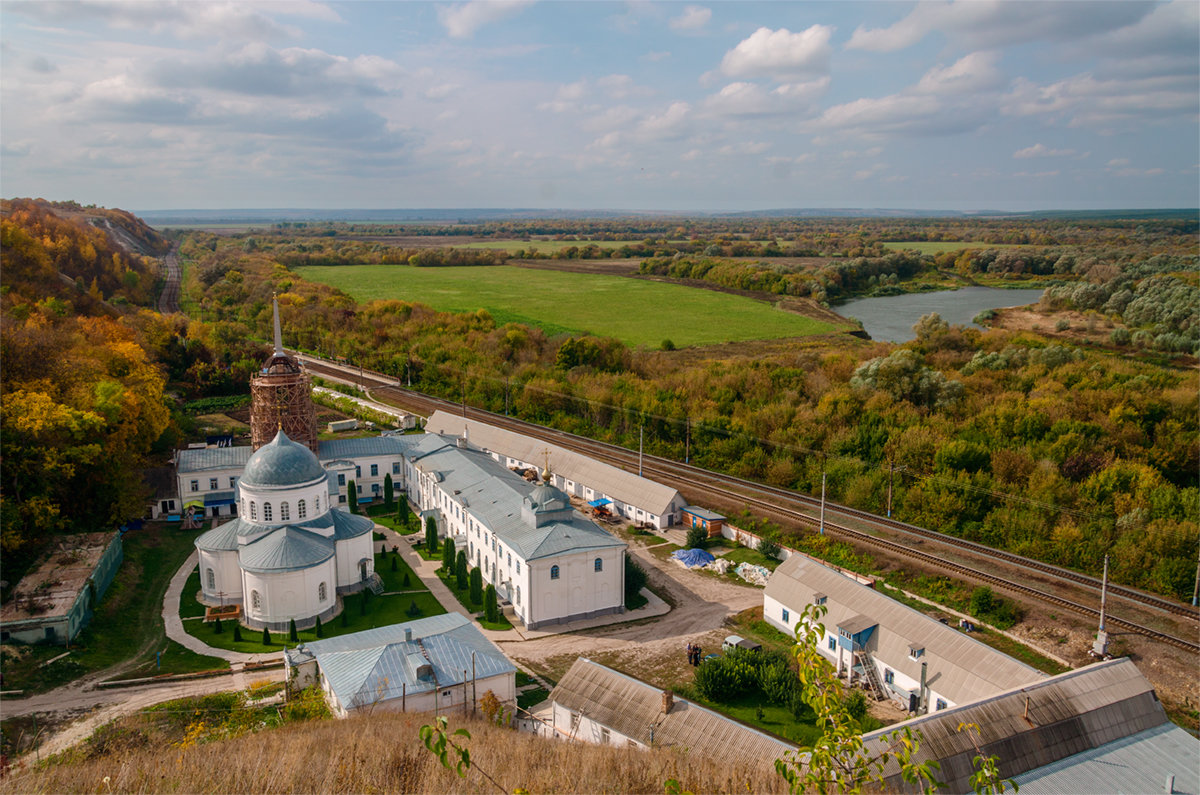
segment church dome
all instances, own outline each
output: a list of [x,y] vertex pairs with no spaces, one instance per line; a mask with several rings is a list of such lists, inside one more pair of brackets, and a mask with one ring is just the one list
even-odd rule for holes
[[280,429],[274,439],[257,450],[248,460],[240,483],[246,486],[288,486],[309,483],[317,479],[326,477],[326,473],[313,453],[309,448],[292,440]]
[[569,498],[565,493],[545,481],[532,490],[527,497],[531,507],[535,512],[564,510],[570,507]]

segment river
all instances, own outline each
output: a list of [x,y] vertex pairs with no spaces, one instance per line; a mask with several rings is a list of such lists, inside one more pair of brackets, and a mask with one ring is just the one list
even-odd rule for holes
[[858,319],[873,340],[903,343],[916,338],[912,328],[922,315],[937,312],[948,324],[973,325],[972,319],[986,309],[1027,305],[1035,303],[1042,297],[1043,289],[1004,289],[973,286],[950,291],[925,292],[886,297],[856,299],[834,307],[834,311],[845,317]]

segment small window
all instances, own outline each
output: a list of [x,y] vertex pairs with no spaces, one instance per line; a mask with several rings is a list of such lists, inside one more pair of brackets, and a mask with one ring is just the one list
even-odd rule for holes
[[321,503],[319,494],[314,497],[314,511],[320,513],[320,505]]
[[306,509],[306,501],[303,499],[299,499],[297,507],[297,514],[299,519],[305,519],[307,514]]
[[520,586],[516,586],[515,591],[515,604],[520,605],[521,603]]
[[816,605],[825,605],[827,602],[827,596],[823,595],[818,595],[816,598]]
[[895,675],[893,670],[885,668],[884,673],[884,679],[885,683],[889,684],[893,684]]
[[199,492],[199,480],[190,480],[190,488],[191,492]]
[[261,600],[259,592],[256,590],[251,590],[251,605],[252,609],[257,610],[261,610]]
[[559,574],[560,570],[558,565],[552,565],[550,572],[550,579],[554,580],[559,578]]
[[362,491],[362,485],[357,485],[356,483],[356,493],[361,495]]
[[345,473],[339,473],[337,478],[338,486],[345,486],[346,484]]
[[361,466],[356,465],[355,470],[356,478],[361,478]]
[[468,551],[469,553],[469,557],[474,555],[474,551],[473,542],[469,542],[469,547]]
[[788,623],[790,619],[789,609],[783,607],[782,612],[782,620],[784,623]]
[[512,565],[512,559],[511,552],[510,552],[508,553],[507,554],[507,564],[510,568]]
[[602,558],[598,557],[594,559],[594,572],[603,572],[603,562]]
[[392,464],[392,475],[396,475],[400,474],[400,465],[397,461]]
[[323,602],[327,600],[327,584],[324,582],[320,582],[318,589],[318,597],[320,602]]
[[519,575],[521,572],[521,565],[520,560],[519,558],[516,562],[516,573]]
[[211,568],[207,568],[206,573],[207,587],[210,591],[215,590],[215,571]]
[[209,490],[218,490],[218,479],[214,477],[210,478],[209,485]]
[[272,508],[271,503],[267,502],[263,504],[263,520],[267,522],[272,521]]
[[828,639],[828,647],[830,651],[836,650],[837,646],[837,642],[835,637],[831,635]]
[[284,501],[280,504],[280,517],[281,521],[290,521],[290,511],[288,502]]
[[947,708],[947,703],[944,699],[938,698],[936,700],[935,711],[939,711],[943,710]]
[[339,504],[343,504],[347,502],[347,499],[345,495],[339,495],[338,499],[339,503]]
[[229,487],[232,489],[236,487],[237,479],[236,475],[229,478]]
[[257,507],[255,501],[250,501],[250,516],[252,520],[257,520]]
[[909,655],[910,659],[916,660],[923,657],[925,651],[924,647],[909,647]]
[[372,477],[378,476],[378,465],[372,463],[370,473]]
[[609,728],[601,728],[601,744],[609,744],[611,741],[611,734]]

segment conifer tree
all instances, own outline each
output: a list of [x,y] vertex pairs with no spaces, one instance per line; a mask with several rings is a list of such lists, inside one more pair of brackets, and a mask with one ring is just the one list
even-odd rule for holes
[[499,609],[496,590],[493,584],[488,584],[486,588],[484,596],[485,618],[488,622],[495,623],[499,620]]
[[358,514],[357,486],[354,479],[350,479],[347,484],[347,498],[350,512],[353,514]]
[[296,623],[293,617],[289,622],[289,642],[295,643],[299,641]]
[[233,632],[233,638],[234,642],[240,642],[244,639],[242,637],[240,623],[235,622]]
[[271,645],[271,639],[269,631],[267,627],[264,627],[262,633],[262,639],[261,641],[263,645],[267,646]]
[[452,538],[448,537],[443,542],[442,567],[448,572],[453,570],[455,562],[455,545]]
[[425,537],[427,550],[431,554],[438,552],[438,530],[435,518],[429,515],[426,520],[426,533]]
[[468,577],[467,554],[466,550],[459,550],[456,555],[455,570],[456,585],[458,590],[466,589],[468,585]]
[[319,615],[316,619],[315,629],[315,633],[317,638],[324,638],[324,632],[322,623]]
[[223,630],[221,619],[219,617],[215,619],[214,626],[214,634],[222,634]]
[[392,507],[394,502],[394,487],[392,478],[390,473],[386,473],[385,476],[383,488],[384,494],[384,503],[389,512]]
[[472,604],[477,605],[481,605],[483,598],[482,571],[479,567],[475,567],[470,572],[470,578],[469,593]]

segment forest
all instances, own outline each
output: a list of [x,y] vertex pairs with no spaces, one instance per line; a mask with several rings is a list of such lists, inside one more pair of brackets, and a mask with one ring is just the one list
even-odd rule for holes
[[[227,323],[265,339],[271,294],[278,294],[288,339],[302,349],[342,358],[408,380],[416,389],[632,447],[644,427],[648,450],[706,466],[815,494],[825,472],[832,500],[883,512],[890,472],[896,472],[895,515],[902,519],[1095,574],[1110,553],[1116,580],[1183,599],[1190,598],[1196,570],[1200,497],[1198,489],[1197,378],[1195,352],[1197,291],[1195,225],[1177,221],[1071,221],[984,224],[981,233],[1062,246],[1058,249],[966,249],[936,256],[883,250],[881,237],[848,221],[804,221],[805,235],[858,239],[859,248],[881,256],[833,257],[796,277],[837,284],[840,295],[869,294],[882,280],[903,290],[928,270],[987,278],[1055,280],[1045,311],[1062,304],[1092,311],[1131,335],[1127,347],[1073,347],[1032,332],[950,327],[935,316],[923,319],[914,342],[898,346],[843,337],[727,350],[645,351],[585,335],[549,336],[537,327],[498,323],[485,311],[452,315],[398,300],[358,304],[332,288],[303,280],[287,267],[287,249],[312,242],[275,231],[269,244],[248,252],[240,236],[187,233],[180,250],[194,261],[196,315],[208,323]],[[677,253],[663,261],[648,257],[642,270],[664,268],[693,279],[743,273],[763,274],[752,288],[777,293],[768,274],[790,275],[772,266],[704,254],[698,259]],[[931,220],[925,236],[946,237],[946,225],[973,239],[968,228]],[[320,245],[330,251],[366,244],[327,236]],[[1161,335],[1175,335],[1189,343],[1159,343]]]
[[[926,316],[913,342],[897,346],[844,335],[678,350],[643,350],[589,334],[549,334],[533,325],[498,323],[485,311],[451,314],[396,300],[363,303],[295,274],[297,265],[382,264],[411,267],[512,262],[510,252],[409,244],[420,232],[405,224],[403,241],[363,225],[279,226],[236,233],[177,232],[168,239],[115,212],[15,199],[2,207],[5,284],[0,290],[0,353],[4,358],[2,429],[3,552],[18,561],[54,532],[98,529],[141,514],[144,499],[138,469],[166,456],[186,430],[182,401],[244,392],[270,337],[270,299],[278,295],[287,344],[393,374],[420,390],[631,447],[644,427],[648,451],[806,492],[817,493],[825,473],[831,500],[884,512],[889,478],[894,478],[896,517],[1094,574],[1109,553],[1115,580],[1188,600],[1195,580],[1200,510],[1197,351],[1197,225],[1190,219],[703,219],[511,222],[466,226],[466,237],[571,235],[584,247],[604,234],[645,246],[641,270],[662,278],[708,281],[770,295],[803,295],[823,303],[890,290],[928,289],[930,282],[1027,283],[1050,287],[1038,312],[1085,311],[1113,328],[1111,345],[1076,345],[1032,331],[962,328]],[[159,253],[174,241],[185,267],[184,315],[162,316],[150,309],[159,282],[154,261],[121,248],[102,228],[104,219],[130,225],[126,235]],[[1022,248],[961,248],[934,254],[888,250],[895,241],[981,241]],[[733,247],[770,245],[788,253],[779,259]]]

